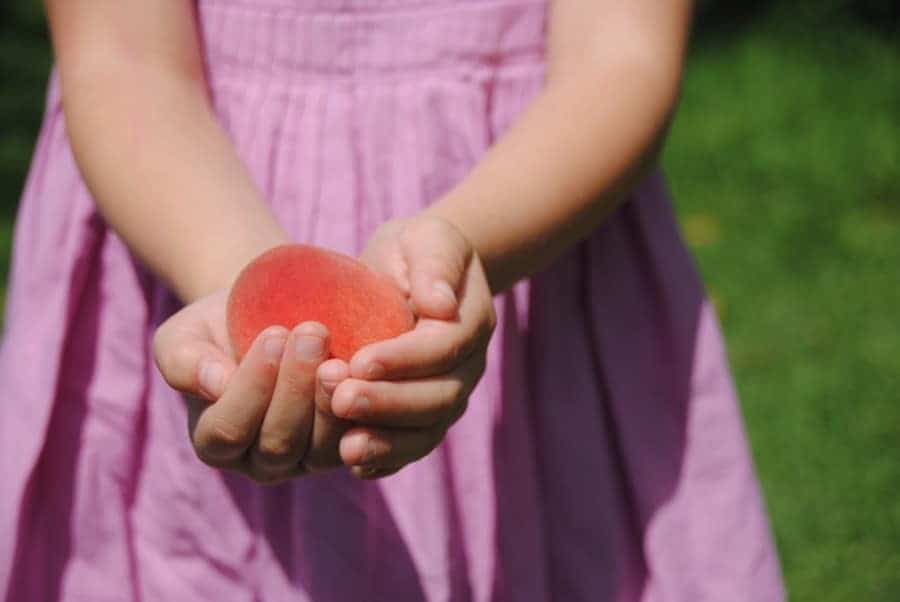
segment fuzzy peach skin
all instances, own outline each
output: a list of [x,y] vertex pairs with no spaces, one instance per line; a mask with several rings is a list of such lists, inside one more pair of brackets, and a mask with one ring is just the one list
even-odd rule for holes
[[390,280],[349,256],[309,245],[290,244],[272,248],[249,263],[238,276],[230,292],[227,307],[227,326],[230,340],[238,359],[242,358],[258,334],[268,327],[278,325],[290,329],[303,322],[316,321],[326,326],[330,334],[330,350],[333,357],[348,361],[357,350],[368,344],[395,337],[414,328],[415,318],[404,295]]

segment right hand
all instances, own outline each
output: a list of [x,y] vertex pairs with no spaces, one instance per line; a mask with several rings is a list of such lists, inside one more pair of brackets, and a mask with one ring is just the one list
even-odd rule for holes
[[188,404],[189,432],[197,456],[209,466],[243,473],[259,483],[276,483],[311,472],[342,466],[338,447],[341,437],[350,425],[330,414],[331,396],[337,384],[349,376],[349,368],[345,361],[328,358],[328,330],[321,324],[312,321],[300,324],[290,332],[281,327],[271,327],[260,333],[238,366],[235,361],[226,330],[226,307],[228,293],[227,289],[200,299],[184,307],[159,327],[154,336],[154,357],[161,373],[168,384],[185,395]]

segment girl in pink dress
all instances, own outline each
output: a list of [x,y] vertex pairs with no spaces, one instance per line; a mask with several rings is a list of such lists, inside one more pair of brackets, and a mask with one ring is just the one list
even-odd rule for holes
[[[714,314],[677,230],[656,160],[677,96],[690,15],[689,0],[472,0],[46,0],[58,62],[48,92],[46,115],[18,218],[0,372],[0,592],[10,601],[344,601],[777,601],[783,598],[778,565]],[[328,330],[318,323],[268,329],[237,365],[225,337],[224,304],[230,284],[243,265],[267,249],[290,240],[355,254],[390,277],[407,293],[420,319],[412,332],[362,349],[348,362],[328,358]]]

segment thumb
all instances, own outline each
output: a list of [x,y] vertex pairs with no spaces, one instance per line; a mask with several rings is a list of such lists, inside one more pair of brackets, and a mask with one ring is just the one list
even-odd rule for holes
[[407,265],[411,299],[420,317],[449,320],[456,317],[458,309],[458,297],[472,254],[471,245],[455,226],[442,219],[430,217],[422,217],[408,221],[401,236],[401,248]]
[[183,393],[210,401],[214,401],[222,395],[226,382],[235,368],[234,361],[213,343],[196,337],[189,331],[181,331],[176,328],[167,328],[165,323],[155,332],[153,344],[154,358],[158,368],[165,381],[174,389]]

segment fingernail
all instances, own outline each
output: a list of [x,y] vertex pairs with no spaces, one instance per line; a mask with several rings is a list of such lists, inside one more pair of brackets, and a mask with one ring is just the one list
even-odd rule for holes
[[440,280],[433,283],[433,289],[448,302],[454,305],[457,303],[456,295],[452,287],[447,282]]
[[367,365],[364,370],[365,378],[369,380],[377,380],[383,377],[385,370],[382,364],[376,362],[372,362]]
[[286,340],[284,335],[273,335],[268,337],[264,343],[264,350],[267,357],[271,360],[279,362],[283,353]]
[[218,362],[210,360],[204,360],[201,365],[199,375],[199,380],[201,388],[208,394],[216,398],[221,395],[222,385],[224,377],[224,367]]
[[370,437],[367,441],[361,465],[368,465],[375,461],[389,451],[389,445],[385,442],[376,438]]
[[318,359],[322,356],[324,349],[324,342],[322,338],[314,335],[301,335],[296,338],[295,345],[295,351],[298,358],[311,361]]
[[355,465],[359,463],[355,460],[365,455],[369,437],[366,433],[357,431],[348,433],[343,437],[339,443],[339,450],[342,460],[349,465]]
[[339,383],[339,381],[320,381],[322,387],[325,393],[329,398],[333,395],[334,391]]
[[329,361],[320,365],[317,371],[317,376],[321,381],[331,383],[332,388],[346,377],[346,367],[340,365],[334,361]]
[[358,418],[363,417],[367,414],[371,404],[370,400],[364,396],[355,398],[349,411],[348,416]]
[[359,465],[366,465],[370,455],[371,438],[367,437],[360,437],[356,447],[356,454],[359,459]]

